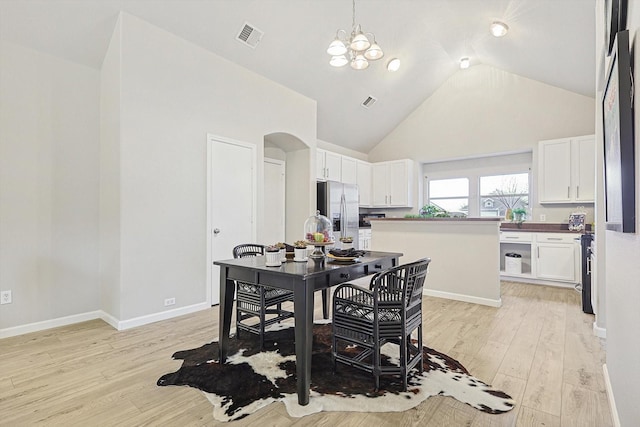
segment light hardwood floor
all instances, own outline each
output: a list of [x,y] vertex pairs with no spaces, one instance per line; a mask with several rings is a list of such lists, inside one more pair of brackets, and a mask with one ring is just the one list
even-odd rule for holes
[[[416,408],[402,413],[322,413],[298,419],[290,418],[282,404],[275,404],[231,425],[246,426],[415,426],[555,426],[604,427],[612,425],[602,372],[605,357],[602,344],[592,333],[593,316],[581,313],[578,295],[574,290],[533,285],[502,282],[503,305],[500,309],[425,296],[424,310],[424,344],[458,359],[477,377],[512,395],[518,404],[511,412],[499,415],[485,414],[449,397],[432,397]],[[177,369],[181,362],[170,359],[174,351],[197,347],[217,337],[218,308],[214,307],[201,312],[121,332],[98,320],[0,340],[0,426],[58,425],[75,426],[216,426],[210,404],[200,391],[186,387],[156,387],[156,381],[161,375]]]

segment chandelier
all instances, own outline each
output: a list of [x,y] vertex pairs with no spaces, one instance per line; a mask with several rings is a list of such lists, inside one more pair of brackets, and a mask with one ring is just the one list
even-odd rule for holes
[[356,70],[363,70],[369,67],[369,61],[377,60],[383,57],[384,53],[376,41],[373,33],[364,33],[361,28],[360,24],[356,24],[355,0],[353,0],[353,9],[352,30],[348,39],[348,32],[342,29],[338,29],[336,33],[336,37],[330,44],[326,52],[333,57],[329,60],[329,64],[335,67],[340,67],[350,63],[351,67]]

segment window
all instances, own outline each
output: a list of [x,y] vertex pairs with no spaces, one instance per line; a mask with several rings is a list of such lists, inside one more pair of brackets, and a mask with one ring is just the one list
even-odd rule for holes
[[514,174],[487,176],[480,176],[480,216],[490,216],[507,217],[507,210],[512,210],[518,208],[527,208],[529,199],[529,173],[520,173]]
[[530,174],[532,158],[532,152],[528,152],[428,163],[423,164],[424,179],[424,204],[432,204],[452,213],[460,212],[472,217],[506,217],[508,209],[524,208],[528,210],[530,206]]
[[437,206],[449,212],[461,212],[468,213],[469,199],[469,178],[457,178],[455,179],[429,180],[429,203]]

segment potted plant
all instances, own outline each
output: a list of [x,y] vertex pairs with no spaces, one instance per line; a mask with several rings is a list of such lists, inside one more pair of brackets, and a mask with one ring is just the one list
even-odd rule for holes
[[518,208],[512,209],[513,221],[514,221],[520,224],[525,221],[527,212],[526,213],[526,209],[519,207],[521,208]]
[[282,242],[279,242],[274,245],[275,246],[279,249],[281,258],[281,262],[286,262],[286,244]]
[[273,267],[280,266],[282,262],[281,260],[280,249],[277,245],[269,245],[265,247],[265,254],[266,258],[265,265],[269,267]]
[[422,207],[419,212],[419,217],[426,218],[445,218],[450,217],[450,214],[445,210],[434,204],[430,204]]
[[307,260],[307,245],[306,241],[300,240],[294,242],[294,261],[301,262],[306,262]]

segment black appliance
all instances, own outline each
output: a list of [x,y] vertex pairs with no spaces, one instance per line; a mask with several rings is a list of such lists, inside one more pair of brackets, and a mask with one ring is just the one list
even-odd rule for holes
[[591,256],[592,245],[594,238],[594,234],[583,234],[581,237],[581,255],[582,287],[582,312],[590,314],[594,314],[592,304],[591,287],[592,279],[591,281],[592,270],[591,266],[593,260]]
[[359,228],[370,228],[371,224],[369,220],[371,218],[385,218],[385,214],[383,213],[362,213],[364,214],[359,214]]

